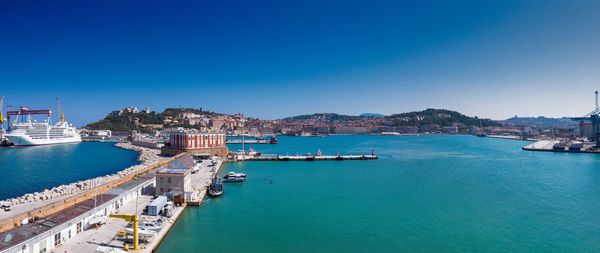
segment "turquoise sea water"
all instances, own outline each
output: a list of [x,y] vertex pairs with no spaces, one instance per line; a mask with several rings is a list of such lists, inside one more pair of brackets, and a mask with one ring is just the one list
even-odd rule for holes
[[347,153],[370,153],[373,147],[381,159],[374,161],[271,162],[252,162],[229,164],[224,171],[233,170],[248,173],[248,179],[242,184],[227,184],[222,198],[208,200],[201,208],[188,207],[159,248],[159,252],[238,252],[513,252],[600,252],[600,156],[589,154],[548,153],[522,151],[521,147],[527,142],[465,136],[330,136],[323,138],[281,137],[278,145],[255,145],[255,149],[268,153],[315,153],[319,148],[324,154]]
[[0,200],[55,187],[59,185],[100,176],[111,174],[137,163],[138,152],[118,148],[112,143],[84,142],[77,144],[65,144],[45,146],[5,148],[0,148]]

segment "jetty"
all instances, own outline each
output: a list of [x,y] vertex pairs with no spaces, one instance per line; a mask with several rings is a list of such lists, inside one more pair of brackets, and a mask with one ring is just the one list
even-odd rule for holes
[[226,139],[226,144],[276,144],[274,143],[270,143],[270,140],[262,139],[250,140],[232,139],[228,139],[227,141]]
[[249,161],[327,161],[327,160],[331,161],[354,160],[374,160],[379,158],[375,155],[292,155],[294,156],[286,155],[262,155],[260,156],[255,156],[243,158],[242,160]]

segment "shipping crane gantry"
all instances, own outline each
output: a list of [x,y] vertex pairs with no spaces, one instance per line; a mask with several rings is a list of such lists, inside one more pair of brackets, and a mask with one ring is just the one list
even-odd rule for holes
[[590,121],[592,125],[592,139],[595,144],[594,148],[596,148],[600,147],[600,110],[598,96],[598,92],[596,89],[595,94],[595,109],[581,117],[578,117],[572,118],[573,120],[584,121]]

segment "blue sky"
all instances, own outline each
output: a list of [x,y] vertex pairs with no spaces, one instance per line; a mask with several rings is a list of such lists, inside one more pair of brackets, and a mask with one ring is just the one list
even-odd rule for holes
[[219,112],[236,113],[271,119],[300,114],[319,112],[354,114],[373,112],[387,114],[431,108],[446,108],[474,116],[502,119],[514,116],[561,116],[582,115],[593,109],[593,91],[600,88],[600,1],[273,1],[5,1],[0,1],[0,95],[6,96],[8,104],[44,108],[54,105],[54,98],[60,98],[68,118],[80,125],[103,117],[112,110],[131,105],[159,110],[175,106],[198,107]]

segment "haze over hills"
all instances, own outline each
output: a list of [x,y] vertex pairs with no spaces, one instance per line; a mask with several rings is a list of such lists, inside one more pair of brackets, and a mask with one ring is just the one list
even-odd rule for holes
[[365,117],[383,117],[387,116],[382,114],[376,113],[363,113],[358,116]]

